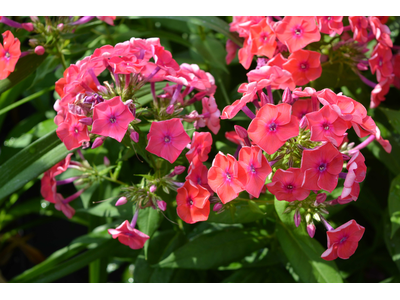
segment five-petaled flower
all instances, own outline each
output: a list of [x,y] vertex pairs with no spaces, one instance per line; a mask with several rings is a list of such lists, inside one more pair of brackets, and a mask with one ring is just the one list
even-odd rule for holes
[[125,220],[122,224],[115,229],[108,229],[108,233],[111,234],[114,239],[118,238],[119,242],[130,247],[130,248],[135,250],[143,248],[145,243],[150,237],[147,235],[136,229],[132,227],[131,226],[128,220]]
[[21,54],[20,47],[20,41],[16,38],[14,38],[13,34],[8,30],[2,34],[4,42],[2,46],[0,43],[0,80],[7,78],[11,72],[13,72],[19,58]]

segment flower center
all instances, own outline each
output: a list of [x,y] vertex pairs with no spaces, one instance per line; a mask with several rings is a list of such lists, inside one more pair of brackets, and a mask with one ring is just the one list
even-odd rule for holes
[[345,242],[348,238],[348,236],[344,236],[339,242],[341,244]]
[[9,52],[6,52],[5,55],[6,58],[9,59],[11,55],[10,56]]
[[226,180],[230,182],[232,179],[232,175],[228,172],[226,172],[225,177],[226,175]]
[[330,15],[329,17],[326,18],[327,21],[330,21],[331,19]]
[[309,64],[306,62],[302,62],[300,65],[300,69],[303,71],[305,71],[309,69]]
[[277,125],[273,122],[269,124],[269,131],[274,132],[276,131],[277,127]]
[[300,27],[296,27],[293,32],[294,32],[294,34],[295,36],[300,37],[302,34],[302,29]]
[[256,172],[256,170],[253,164],[252,165],[251,163],[250,168],[251,173],[255,174]]
[[287,184],[287,189],[292,190],[293,189],[293,185],[289,184],[288,186]]
[[268,33],[264,32],[263,31],[260,35],[260,39],[262,43],[264,43],[268,41]]
[[164,139],[165,142],[168,143],[169,143],[171,139],[170,138],[169,136],[165,136]]
[[113,115],[111,118],[110,116],[110,122],[112,123],[116,123],[116,119]]
[[381,67],[383,64],[382,59],[380,59],[378,65]]
[[319,169],[320,172],[322,172],[326,170],[326,165],[327,164],[324,163],[320,164]]
[[322,126],[325,131],[331,130],[330,129],[330,124],[326,123],[322,123],[324,124]]
[[74,131],[76,134],[80,132],[79,131],[76,127],[74,130]]

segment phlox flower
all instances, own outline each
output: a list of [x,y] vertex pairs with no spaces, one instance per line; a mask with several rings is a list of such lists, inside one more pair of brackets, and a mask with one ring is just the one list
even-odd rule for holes
[[266,18],[262,16],[233,16],[233,22],[230,23],[230,31],[233,32],[235,31],[238,32],[240,37],[248,37],[250,33],[250,27],[253,25],[257,24],[264,19]]
[[353,38],[354,40],[359,42],[360,43],[365,43],[368,39],[368,30],[367,32],[368,24],[368,19],[364,16],[349,16],[349,21],[351,28],[353,32]]
[[303,99],[301,100],[297,100],[292,106],[292,115],[296,117],[298,119],[299,123],[303,117],[307,114],[313,111],[312,102],[312,100],[310,99]]
[[88,134],[87,126],[79,122],[80,119],[85,118],[85,116],[81,116],[70,114],[72,113],[67,113],[65,120],[58,126],[56,132],[58,136],[65,145],[68,150],[71,150],[80,147],[83,142],[91,141]]
[[93,117],[93,123],[91,133],[98,134],[104,136],[108,136],[115,139],[120,142],[121,142],[128,128],[128,126],[134,119],[134,117],[127,106],[122,103],[120,95],[107,101],[105,101],[94,106]]
[[304,178],[302,187],[309,190],[318,190],[323,189],[330,192],[334,190],[338,182],[338,176],[343,167],[343,159],[342,154],[329,142],[324,145],[311,150],[304,150],[301,162],[301,171],[304,172]]
[[208,154],[211,150],[212,140],[211,134],[208,132],[194,132],[193,137],[192,143],[191,144],[190,149],[186,154],[186,156],[189,162],[192,162],[196,163],[197,161],[202,162],[206,161],[208,158]]
[[364,227],[359,225],[355,220],[351,220],[346,223],[333,230],[327,232],[327,245],[328,249],[320,256],[326,261],[333,260],[339,257],[343,259],[347,259],[354,254],[358,246],[358,243],[361,239],[364,233],[365,229]]
[[128,220],[125,220],[122,224],[115,229],[108,229],[108,233],[111,234],[114,239],[118,238],[118,241],[122,244],[129,246],[130,248],[135,250],[143,248],[146,241],[150,238],[149,236],[134,228],[132,228]]
[[113,22],[116,18],[116,16],[97,16],[98,19],[105,22],[110,25],[113,26],[114,26],[114,22]]
[[268,58],[272,58],[276,48],[277,43],[276,42],[276,36],[273,30],[270,25],[267,21],[267,18],[263,18],[257,25],[250,26],[250,32],[252,40],[252,46],[251,50],[254,55],[263,56],[267,56]]
[[373,17],[369,17],[369,22],[371,26],[372,30],[373,33],[378,41],[379,42],[388,47],[393,47],[393,44],[390,38],[390,32],[391,34],[389,27],[381,23],[381,22],[378,17],[371,16]]
[[263,154],[261,149],[257,146],[253,146],[249,147],[242,147],[239,153],[239,162],[245,170],[247,172],[248,178],[245,188],[248,193],[254,197],[258,198],[263,187],[264,187],[266,178],[272,171],[272,170],[266,158]]
[[292,74],[288,71],[283,69],[277,65],[271,66],[267,64],[267,65],[255,70],[250,71],[247,75],[248,79],[250,83],[249,85],[256,82],[257,90],[261,90],[265,87],[270,86],[274,89],[286,89],[287,87],[292,90],[295,88],[295,84],[292,78]]
[[367,168],[365,164],[365,159],[363,155],[362,155],[360,151],[357,151],[348,162],[346,167],[348,171],[344,184],[344,187],[341,196],[341,198],[345,198],[349,195],[351,194],[354,183],[357,183],[357,185],[364,180],[366,176],[366,172]]
[[176,160],[183,150],[191,140],[187,133],[185,132],[184,128],[180,119],[174,118],[169,120],[156,122],[151,123],[150,131],[147,136],[148,142],[146,149],[147,151],[165,159],[172,163]]
[[265,64],[268,66],[277,66],[283,69],[283,64],[287,62],[287,59],[283,57],[281,53],[279,53],[272,58]]
[[255,82],[250,82],[249,84],[245,83],[241,84],[238,90],[239,93],[243,93],[243,95],[240,100],[237,100],[233,103],[232,104],[225,107],[222,112],[221,119],[230,119],[234,117],[242,108],[246,106],[247,103],[251,102],[255,99],[257,98],[257,83]]
[[336,32],[339,35],[341,35],[343,31],[343,21],[342,23],[343,16],[317,16],[317,20],[320,32],[323,33],[331,35],[335,35]]
[[195,163],[191,162],[189,166],[187,175],[185,178],[186,181],[190,181],[207,189],[210,193],[213,196],[214,192],[211,188],[208,183],[208,177],[207,179],[208,170],[206,166],[200,162]]
[[311,141],[328,141],[337,147],[341,144],[344,138],[346,131],[348,127],[346,122],[340,118],[338,114],[329,106],[325,106],[318,111],[307,114],[306,117],[308,121],[309,126],[311,129]]
[[275,173],[272,179],[272,182],[267,184],[268,191],[272,193],[279,200],[283,200],[291,202],[297,200],[303,200],[308,197],[310,191],[302,187],[303,180],[304,174],[300,169],[296,168],[290,168],[287,170],[278,169]]
[[298,50],[290,55],[287,62],[283,64],[283,68],[291,73],[294,81],[296,85],[304,85],[311,81],[316,79],[320,77],[322,72],[322,68],[320,62],[320,58],[321,54],[317,52],[313,51],[305,50]]
[[275,30],[277,37],[282,43],[286,44],[290,52],[294,52],[303,48],[310,43],[319,41],[321,37],[317,26],[315,21],[315,17],[298,17],[286,16],[282,21],[277,23]]
[[247,183],[247,175],[245,169],[236,160],[233,156],[229,154],[226,156],[221,152],[219,152],[214,159],[211,167],[208,172],[208,182],[212,190],[217,193],[219,198],[221,199],[222,203],[226,204],[234,199],[238,196],[240,192],[244,190]]
[[227,65],[229,65],[235,57],[238,49],[238,47],[232,40],[228,39],[226,44],[226,48],[227,54],[225,58]]
[[385,78],[375,86],[376,87],[372,90],[371,95],[370,108],[375,108],[379,106],[381,102],[385,100],[385,96],[389,93],[390,86],[393,81],[393,76],[389,77]]
[[390,48],[380,43],[378,43],[374,49],[369,60],[369,62],[371,69],[371,73],[373,74],[376,72],[378,82],[382,81],[393,73],[392,52]]
[[7,30],[2,34],[3,38],[3,45],[0,44],[0,81],[8,77],[10,73],[14,71],[16,65],[19,58],[21,54],[20,47],[20,41],[14,37],[11,31]]
[[377,132],[375,136],[376,137],[376,141],[382,146],[387,153],[391,153],[392,147],[389,141],[388,140],[384,140],[382,136],[381,135],[380,131],[378,127],[376,127],[377,131],[376,129]]
[[67,218],[71,219],[75,213],[75,209],[70,206],[68,202],[69,202],[67,197],[67,199],[64,199],[62,195],[60,193],[56,193],[55,198],[55,209],[62,212]]
[[296,117],[291,115],[292,107],[290,104],[282,103],[277,105],[267,104],[262,107],[257,113],[256,117],[252,121],[249,126],[248,131],[249,137],[259,146],[270,155],[274,153],[290,138],[297,136],[299,133],[299,123]]
[[230,141],[238,145],[244,146],[245,144],[245,143],[244,139],[239,136],[236,132],[237,131],[228,131],[230,132],[225,132],[225,138]]
[[253,59],[253,55],[251,51],[252,47],[252,40],[250,37],[246,37],[245,40],[241,49],[239,49],[238,53],[238,57],[239,61],[245,69],[249,69]]
[[180,218],[185,222],[191,224],[201,221],[207,221],[210,211],[210,204],[209,200],[210,194],[208,190],[200,185],[198,185],[191,181],[187,179],[182,187],[177,190],[177,213]]
[[202,105],[203,109],[202,112],[204,125],[208,127],[214,134],[218,134],[220,127],[220,117],[221,113],[217,105],[214,96],[209,96],[211,97],[204,97],[202,100]]

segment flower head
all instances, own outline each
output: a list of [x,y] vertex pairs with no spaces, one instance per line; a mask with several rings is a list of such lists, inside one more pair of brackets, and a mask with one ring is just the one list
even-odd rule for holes
[[194,132],[193,136],[193,140],[191,144],[190,149],[186,154],[186,156],[189,162],[193,162],[195,163],[198,161],[203,162],[207,160],[208,158],[208,154],[211,150],[212,140],[211,134],[208,132]]
[[320,58],[321,54],[317,52],[313,51],[305,50],[298,50],[290,55],[287,62],[283,64],[283,68],[291,73],[294,81],[296,85],[304,85],[311,81],[316,79],[320,77],[322,72],[322,68],[320,64]]
[[327,232],[327,245],[328,249],[320,256],[326,261],[333,260],[339,257],[343,259],[347,259],[354,254],[358,246],[358,243],[361,239],[364,233],[365,229],[364,227],[359,225],[355,220],[351,220],[346,223],[335,229]]
[[65,145],[68,150],[71,150],[80,147],[83,142],[91,141],[88,134],[87,126],[79,122],[80,118],[81,119],[86,117],[72,114],[68,112],[65,120],[59,125],[56,131],[57,135],[62,141]]
[[3,45],[0,44],[0,80],[7,78],[11,72],[13,72],[19,58],[21,54],[20,47],[20,41],[14,37],[10,30],[8,30],[2,34],[3,38]]
[[182,151],[187,145],[191,140],[187,133],[185,131],[182,124],[181,120],[176,118],[164,121],[154,122],[151,125],[150,130],[147,136],[148,140],[148,144],[146,150],[167,160],[172,163],[176,160]]
[[251,50],[254,55],[263,56],[267,56],[268,58],[272,58],[276,48],[277,43],[276,42],[276,36],[270,25],[267,21],[269,19],[265,18],[257,24],[250,27],[250,31],[252,40],[252,46]]
[[300,169],[296,168],[290,168],[287,170],[278,169],[275,173],[272,179],[272,182],[267,185],[268,190],[279,200],[283,200],[291,202],[297,200],[303,200],[308,197],[310,191],[302,187],[303,179],[304,175]]
[[145,243],[150,237],[147,235],[136,229],[131,227],[128,220],[126,220],[119,226],[115,229],[108,229],[108,233],[111,234],[114,239],[118,238],[119,242],[130,247],[130,248],[135,250],[143,248]]
[[317,16],[317,19],[320,32],[323,33],[333,35],[336,33],[339,35],[341,35],[343,31],[343,21],[342,23],[343,16]]

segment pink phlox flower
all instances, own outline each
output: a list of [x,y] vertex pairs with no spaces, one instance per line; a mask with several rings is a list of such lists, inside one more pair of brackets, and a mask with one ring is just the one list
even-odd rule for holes
[[255,70],[250,71],[247,75],[248,79],[250,83],[257,82],[257,90],[261,90],[265,87],[270,86],[274,89],[286,89],[288,86],[292,91],[295,87],[295,83],[293,82],[292,75],[289,71],[282,69],[277,66],[271,66],[267,65]]
[[256,117],[252,121],[249,126],[248,131],[249,137],[259,146],[270,155],[274,153],[290,138],[297,136],[299,133],[299,123],[296,117],[291,115],[292,107],[290,104],[282,103],[277,105],[267,104],[262,107],[257,113]]
[[186,177],[185,178],[186,181],[191,181],[198,185],[199,185],[207,189],[210,193],[213,196],[214,192],[211,188],[208,183],[208,177],[207,179],[208,170],[206,166],[200,162],[195,163],[191,162],[188,169],[188,173]]
[[369,17],[369,22],[371,26],[373,34],[374,34],[379,43],[381,43],[386,46],[392,48],[393,44],[390,38],[390,32],[391,34],[389,27],[381,23],[381,22],[378,17],[371,16],[373,17]]
[[175,75],[175,72],[180,70],[180,66],[179,65],[172,57],[172,55],[170,51],[166,50],[163,46],[159,45],[154,45],[153,48],[153,57],[156,65],[170,74]]
[[55,209],[62,212],[67,218],[71,219],[75,213],[75,209],[70,206],[69,203],[65,203],[64,199],[62,195],[58,193],[56,193],[55,198]]
[[113,22],[116,18],[116,16],[97,16],[98,19],[105,22],[110,25],[113,26],[114,26],[114,22]]
[[317,20],[320,33],[330,34],[328,35],[333,36],[336,34],[341,35],[343,31],[343,21],[342,23],[343,16],[317,16]]
[[202,70],[195,64],[190,64],[184,63],[180,65],[180,69],[179,74],[184,77],[188,79],[188,85],[200,91],[205,91],[207,95],[213,95],[216,90],[215,80],[213,76],[209,73]]
[[211,150],[212,140],[211,134],[208,132],[194,132],[192,142],[190,148],[190,149],[186,154],[186,156],[189,162],[204,162],[208,159],[208,155]]
[[252,40],[252,49],[251,47],[252,54],[260,56],[267,56],[268,58],[272,58],[275,52],[276,46],[277,46],[275,33],[268,22],[266,17],[257,24],[250,27],[250,33]]
[[349,21],[351,28],[353,32],[353,38],[354,40],[360,42],[358,43],[363,43],[367,42],[368,38],[368,33],[367,29],[369,24],[368,23],[368,19],[364,16],[349,16]]
[[277,23],[275,30],[277,37],[281,42],[286,44],[288,48],[291,53],[301,49],[310,43],[319,41],[321,37],[317,26],[315,21],[315,17],[298,17],[286,16],[281,22]]
[[14,35],[8,30],[2,33],[3,39],[3,45],[0,44],[0,80],[7,78],[11,72],[14,72],[17,63],[21,55],[20,46],[20,41],[16,38],[14,38]]
[[86,116],[80,116],[74,115],[68,112],[65,119],[58,127],[56,131],[57,135],[65,145],[68,150],[72,150],[81,146],[83,142],[87,142],[90,141],[87,126],[78,121]]
[[391,153],[392,147],[389,141],[388,140],[384,140],[382,136],[381,135],[380,131],[378,127],[376,127],[376,132],[375,136],[377,141],[384,149],[387,153]]
[[254,197],[258,198],[263,187],[264,187],[266,178],[272,171],[272,170],[266,158],[263,154],[261,149],[257,146],[253,146],[249,147],[242,147],[239,153],[239,162],[245,170],[247,172],[248,178],[245,188],[248,193]]
[[331,142],[334,146],[338,147],[342,142],[348,128],[347,123],[339,117],[339,115],[329,106],[325,106],[317,112],[312,112],[307,114],[306,116],[309,125],[311,129],[311,141],[326,141]]
[[370,108],[377,108],[380,104],[380,103],[386,99],[385,97],[388,93],[390,88],[391,82],[392,84],[394,80],[394,76],[390,76],[386,78],[385,78],[375,86],[376,87],[372,90],[371,95]]
[[269,66],[276,66],[282,69],[283,69],[283,64],[287,62],[288,61],[287,59],[283,57],[281,53],[276,54],[274,57],[269,60],[268,61],[266,65]]
[[358,246],[358,243],[361,239],[364,233],[365,229],[364,227],[359,225],[355,220],[351,220],[346,223],[333,230],[327,232],[327,250],[320,256],[326,261],[333,260],[339,257],[342,259],[347,259],[354,254]]
[[355,182],[353,182],[353,183],[349,189],[347,189],[348,194],[344,197],[340,196],[337,198],[337,202],[342,205],[352,202],[357,200],[360,192],[360,187],[359,183]]
[[226,48],[227,54],[225,59],[227,64],[228,66],[236,56],[237,50],[238,52],[238,47],[232,40],[228,39],[226,44]]
[[296,168],[289,168],[288,170],[278,169],[275,173],[272,179],[272,182],[267,184],[267,188],[269,192],[273,194],[279,200],[289,201],[290,202],[298,200],[303,200],[307,198],[310,192],[311,191],[302,187],[303,180],[304,174],[300,169]]
[[181,120],[177,118],[175,118],[168,120],[155,122],[151,123],[150,131],[147,136],[148,144],[146,150],[154,154],[167,160],[171,163],[175,162],[175,161],[181,153],[184,148],[190,143],[191,139],[185,131],[183,126]]
[[250,33],[250,27],[257,24],[264,19],[265,19],[265,17],[259,16],[233,16],[233,22],[230,23],[230,31],[233,32],[235,31],[238,32],[240,37],[248,37]]
[[301,86],[298,88],[294,89],[293,94],[294,95],[300,98],[307,97],[311,97],[316,95],[316,90],[314,88],[308,87],[304,88],[304,91]]
[[305,50],[298,50],[290,55],[287,62],[283,66],[283,68],[292,74],[292,77],[296,85],[304,85],[311,81],[316,79],[320,77],[322,72],[322,68],[320,62],[321,54],[317,52],[313,51]]
[[120,96],[116,96],[116,97],[98,104],[94,107],[93,118],[93,123],[91,133],[98,134],[104,136],[108,136],[115,139],[120,142],[121,142],[128,128],[128,125],[135,119],[128,107],[124,105],[122,101]]
[[225,138],[230,141],[238,145],[245,146],[245,144],[244,139],[239,136],[236,132],[237,131],[228,131],[230,132],[225,132]]
[[150,237],[147,235],[136,229],[131,227],[129,221],[127,220],[115,229],[108,229],[108,233],[111,234],[114,239],[118,238],[118,240],[120,243],[130,247],[130,248],[135,250],[143,248],[145,243]]
[[226,156],[221,152],[219,152],[214,159],[211,167],[208,172],[208,183],[213,191],[216,192],[221,201],[225,204],[233,200],[238,196],[240,192],[244,190],[247,183],[247,175],[245,170],[233,156],[229,154]]
[[309,190],[318,190],[323,189],[330,192],[334,190],[338,182],[338,176],[343,167],[343,159],[342,154],[329,142],[324,145],[311,150],[304,150],[301,162],[301,171],[304,172],[304,178],[302,187]]
[[240,100],[237,100],[233,103],[232,104],[225,107],[222,112],[221,119],[230,119],[236,116],[236,115],[247,103],[251,102],[256,99],[257,99],[257,82],[250,82],[249,84],[245,83],[241,84],[238,90],[239,93],[243,93],[243,95]]
[[312,102],[312,100],[310,99],[303,99],[301,100],[297,100],[292,106],[292,115],[296,117],[299,122],[300,122],[303,117],[307,114],[313,111]]
[[349,162],[348,162],[346,167],[348,171],[344,184],[344,187],[341,196],[342,199],[346,198],[351,193],[352,189],[354,183],[359,183],[363,181],[365,179],[366,173],[367,168],[365,164],[365,159],[363,155],[362,155],[360,151],[357,151],[352,157]]
[[253,60],[253,55],[251,51],[252,47],[252,40],[250,37],[246,37],[245,40],[241,49],[239,49],[238,54],[239,61],[245,69],[249,69],[250,66]]
[[382,81],[386,78],[392,75],[393,71],[392,56],[392,52],[390,48],[380,43],[378,43],[374,49],[369,60],[369,62],[371,69],[371,73],[373,74],[376,72],[378,82]]
[[203,108],[202,113],[204,122],[207,127],[215,134],[219,133],[220,127],[220,117],[221,113],[217,105],[214,96],[209,96],[211,97],[204,97],[202,100],[202,106]]

